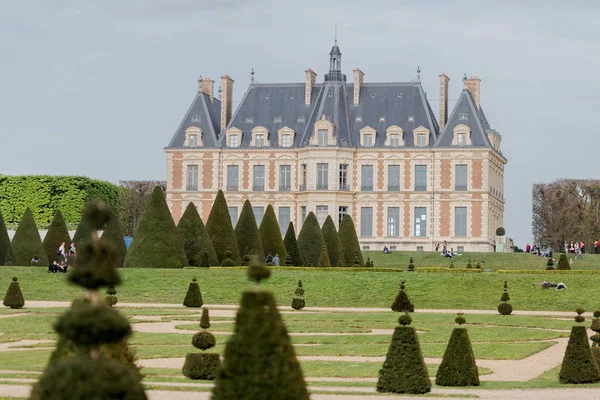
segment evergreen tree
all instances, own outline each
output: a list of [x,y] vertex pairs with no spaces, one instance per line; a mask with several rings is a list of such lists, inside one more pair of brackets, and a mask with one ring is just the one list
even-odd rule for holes
[[321,267],[331,267],[331,263],[329,258],[327,248],[324,246],[323,246],[320,254],[318,266]]
[[291,258],[292,265],[297,266],[303,266],[303,259],[301,255],[299,250],[294,227],[293,222],[290,222],[288,226],[284,240],[284,244],[286,249],[286,252]]
[[21,266],[27,266],[32,265],[32,259],[39,259],[39,265],[47,266],[49,262],[32,213],[30,209],[26,208],[20,223],[12,240],[12,247],[16,265]]
[[313,262],[319,262],[324,244],[322,233],[318,222],[314,213],[310,212],[307,217],[301,230],[298,237],[298,247],[305,263],[308,258]]
[[12,247],[11,243],[2,214],[0,211],[0,266],[9,265],[14,265],[15,261]]
[[4,306],[9,307],[13,309],[19,309],[23,307],[25,303],[23,295],[20,288],[19,282],[17,277],[13,277],[11,282],[7,291],[3,302]]
[[117,292],[114,286],[109,286],[106,292],[107,296],[105,298],[106,303],[111,307],[117,304],[118,300],[116,296]]
[[513,309],[512,305],[506,302],[510,300],[510,298],[508,292],[508,288],[507,281],[504,281],[504,291],[501,297],[501,299],[502,303],[498,306],[498,312],[503,315],[509,315],[512,313]]
[[264,258],[263,244],[261,240],[261,234],[257,225],[253,209],[249,200],[245,200],[242,210],[235,228],[235,235],[237,242],[238,249],[245,251],[241,255],[242,259],[246,255],[250,254],[248,249],[252,249],[253,253],[250,255],[255,255]]
[[203,223],[194,204],[191,201],[187,206],[177,226],[177,230],[181,238],[188,262],[189,266],[202,266],[202,259],[205,252],[209,260],[203,264],[208,267],[213,266],[218,266],[218,260],[214,248]]
[[468,262],[466,266],[467,269],[471,269],[472,267],[471,261],[469,257]]
[[[478,370],[468,333],[466,328],[459,327],[454,329],[452,333],[441,363],[438,369],[436,377],[436,384],[442,386],[477,386],[480,384]],[[455,320],[461,327],[466,321],[465,319],[460,312]]]
[[549,256],[546,265],[546,270],[554,270],[554,261],[552,257],[553,256]]
[[414,304],[410,300],[407,295],[405,289],[405,281],[401,281],[400,287],[400,291],[395,299],[394,303],[392,304],[391,309],[396,312],[414,312]]
[[194,277],[189,285],[183,304],[184,306],[189,307],[200,307],[203,305],[203,301],[199,285],[196,278]]
[[168,208],[161,186],[156,186],[147,204],[125,259],[124,267],[133,268],[181,268],[188,265],[188,261],[181,238]]
[[62,243],[65,243],[66,249],[67,250],[71,240],[62,214],[60,210],[56,210],[55,214],[43,241],[44,249],[50,264],[54,261],[60,262],[61,259],[57,252]]
[[[83,242],[90,240],[92,230],[90,226],[86,222],[86,221],[82,216],[74,235],[72,240],[75,244],[76,248],[83,246]],[[84,207],[94,202],[93,201],[86,203]],[[82,212],[83,215],[83,209]]]
[[593,355],[596,361],[600,366],[600,310],[596,310],[593,314],[594,317],[591,324],[590,329],[596,333],[589,338],[593,341],[591,349]]
[[355,257],[358,257],[358,266],[360,267],[364,266],[364,262],[359,242],[351,215],[345,214],[340,225],[339,234],[338,234],[342,250],[346,262],[350,267],[350,263],[355,264]]
[[413,259],[411,256],[410,259],[407,271],[411,272],[415,271],[415,266],[413,260]]
[[452,268],[456,268],[455,267],[452,261],[451,262],[449,266],[449,268],[454,269]]
[[285,265],[288,266],[293,266],[293,263],[291,255],[288,252],[286,255],[285,261]]
[[208,309],[204,308],[202,313],[200,326],[203,330],[194,335],[192,341],[193,346],[203,351],[202,353],[188,353],[186,357],[182,372],[185,376],[191,379],[214,380],[216,376],[216,372],[220,364],[220,358],[218,353],[206,353],[205,351],[215,346],[216,340],[213,334],[207,331],[210,326]]
[[305,307],[304,291],[302,282],[300,279],[298,282],[298,286],[295,291],[295,296],[293,299],[292,304],[292,308],[296,310],[300,310]]
[[431,391],[431,384],[421,350],[416,330],[409,326],[412,320],[408,314],[400,316],[399,321],[402,326],[396,327],[392,339],[386,358],[382,368],[379,372],[377,387],[377,392],[396,393],[424,394]]
[[105,303],[101,298],[98,291],[100,287],[116,285],[120,280],[115,263],[117,251],[109,244],[99,242],[97,230],[102,228],[110,217],[110,209],[105,202],[94,202],[86,206],[83,217],[92,229],[89,240],[85,241],[79,249],[78,264],[68,276],[70,281],[85,289],[86,298],[74,301],[71,307],[54,323],[54,329],[59,336],[57,347],[39,381],[34,387],[31,394],[31,400],[53,399],[124,398],[135,400],[146,399],[139,372],[135,364],[135,355],[128,350],[126,340],[131,333],[131,328],[127,319]]
[[226,344],[223,362],[218,371],[212,394],[212,400],[227,400],[232,399],[245,400],[268,399],[308,400],[309,396],[300,366],[286,328],[277,309],[276,303],[272,294],[260,289],[259,283],[270,275],[270,271],[266,266],[253,262],[248,269],[248,277],[257,283],[256,290],[243,292],[236,318],[234,332]]
[[123,267],[124,263],[127,253],[127,249],[122,231],[119,222],[118,216],[116,212],[112,212],[101,237],[99,242],[105,243],[109,243],[116,251],[116,264],[118,268]]
[[[204,250],[202,253],[201,261],[200,263],[200,267],[207,268],[208,268],[211,266],[210,262],[209,255],[208,251]],[[212,247],[212,243],[209,242],[211,245]],[[216,258],[216,254],[215,252],[215,256]]]
[[[600,370],[589,345],[585,326],[580,325],[573,326],[571,332],[561,367],[559,377],[560,384],[575,384],[592,383],[600,381]],[[581,314],[585,311],[579,307],[576,311],[578,315],[575,318],[576,322],[580,324],[586,320]]]
[[[343,253],[340,242],[338,234],[331,216],[328,215],[324,223],[322,228],[322,232],[325,243],[332,266],[336,263],[335,266],[341,267],[345,267],[346,264],[343,258]],[[339,262],[341,258],[342,263]]]
[[557,264],[557,270],[568,270],[572,269],[570,267],[569,261],[566,254],[565,253],[561,253],[559,260]]
[[269,204],[261,222],[259,230],[264,250],[264,255],[270,253],[274,255],[278,254],[281,261],[285,259],[287,253],[280,229],[273,207]]
[[206,229],[211,239],[220,264],[226,259],[225,254],[226,249],[232,251],[232,259],[235,265],[241,265],[241,260],[240,251],[237,245],[236,237],[232,225],[227,204],[223,192],[219,190],[214,202],[206,225]]

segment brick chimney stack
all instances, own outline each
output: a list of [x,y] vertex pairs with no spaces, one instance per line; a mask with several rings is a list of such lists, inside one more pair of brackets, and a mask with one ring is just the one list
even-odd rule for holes
[[440,84],[439,107],[439,119],[440,131],[442,131],[447,123],[448,115],[448,86],[450,78],[442,72],[439,76],[440,78]]
[[199,85],[199,91],[200,91],[209,95],[210,97],[211,102],[213,101],[214,91],[214,81],[209,78],[202,78],[198,81]]
[[308,68],[305,72],[305,106],[307,107],[311,105],[311,103],[312,89],[316,82],[316,78],[317,74],[310,68]]
[[480,85],[481,79],[480,79],[476,76],[471,76],[471,77],[465,80],[465,88],[470,92],[474,99],[477,107],[479,110],[480,104]]
[[231,119],[232,115],[232,92],[234,80],[226,74],[221,78],[221,90],[222,88],[221,97],[221,130],[224,131]]
[[354,74],[354,91],[353,102],[354,106],[358,106],[359,104],[361,87],[363,83],[364,74],[359,68],[355,68],[357,69],[353,70]]

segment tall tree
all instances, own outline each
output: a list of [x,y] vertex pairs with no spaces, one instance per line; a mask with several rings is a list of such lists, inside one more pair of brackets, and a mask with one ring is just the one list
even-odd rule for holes
[[339,238],[345,261],[348,266],[352,266],[356,256],[358,257],[359,265],[360,267],[364,266],[364,262],[359,242],[351,215],[345,214],[340,225],[339,234]]
[[232,260],[237,265],[241,265],[240,251],[238,247],[226,200],[222,190],[219,190],[216,197],[207,221],[206,228],[211,239],[220,264],[226,259],[225,252],[229,250],[232,254]]
[[288,226],[284,240],[284,244],[287,252],[290,256],[292,261],[292,265],[297,266],[303,266],[303,260],[299,250],[297,241],[294,227],[293,222],[290,222]]
[[305,263],[309,257],[313,266],[318,264],[321,254],[322,249],[325,245],[320,227],[317,219],[314,213],[310,212],[307,217],[301,230],[298,237],[298,246],[303,259]]
[[[322,232],[326,247],[327,247],[330,262],[332,266],[342,267],[346,266],[346,262],[343,256],[343,252],[341,246],[340,240],[334,223],[331,216],[327,216],[322,228]],[[341,266],[339,263],[341,255],[341,259],[342,263]]]
[[116,258],[115,262],[117,267],[123,267],[127,252],[127,248],[125,242],[121,227],[120,226],[118,217],[116,213],[112,212],[110,218],[107,223],[100,240],[101,243],[108,243],[114,247]]
[[209,265],[214,266],[219,265],[215,250],[203,222],[198,213],[196,206],[191,201],[186,208],[177,226],[177,229],[183,241],[183,245],[188,259],[189,266],[202,266],[202,259],[204,252],[207,252]]
[[61,211],[56,209],[53,219],[44,239],[43,244],[45,251],[50,262],[55,261],[60,262],[60,256],[56,253],[62,243],[65,243],[65,251],[68,251],[68,247],[70,243],[71,239],[69,234]]
[[[261,260],[264,259],[264,251],[260,233],[256,221],[252,206],[249,200],[245,200],[244,204],[235,228],[235,233],[238,249],[244,252],[247,248],[251,253],[252,251],[254,256],[258,256]],[[246,254],[240,254],[242,257]]]
[[166,182],[160,181],[120,181],[118,200],[119,208],[119,222],[123,230],[123,235],[134,235],[140,222],[146,206],[150,198],[155,187],[160,186],[165,192],[166,188]]
[[283,263],[286,257],[287,253],[282,237],[279,225],[277,221],[273,207],[269,203],[259,228],[265,256],[266,256],[270,253],[274,256],[278,254]]
[[2,214],[0,211],[0,266],[9,265],[13,265],[15,262],[11,243]]
[[34,258],[38,258],[40,261],[40,265],[47,266],[49,262],[42,242],[31,210],[27,208],[24,213],[22,219],[12,240],[12,246],[16,265],[23,266],[27,266],[31,265]]

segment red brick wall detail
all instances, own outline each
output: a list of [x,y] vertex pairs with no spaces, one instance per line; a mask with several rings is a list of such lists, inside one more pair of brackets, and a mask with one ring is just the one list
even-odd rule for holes
[[409,159],[405,159],[404,164],[404,189],[406,190],[410,190],[411,188],[411,162]]
[[202,208],[201,217],[205,225],[207,221],[212,207],[212,205],[214,200],[212,195],[208,193],[204,193],[202,199]]
[[213,161],[211,153],[205,153],[202,163],[202,185],[201,189],[212,189],[213,183]]
[[268,189],[273,190],[275,189],[275,185],[276,181],[275,177],[276,172],[275,159],[276,157],[274,153],[269,154],[268,177],[268,182],[265,182],[265,185]]
[[482,236],[482,203],[479,201],[473,201],[471,205],[471,221],[472,237],[478,238]]
[[404,202],[404,210],[403,214],[404,228],[404,237],[410,237],[411,235],[410,213],[410,199],[408,195],[405,195]]
[[445,237],[450,237],[450,212],[451,214],[450,205],[450,200],[449,202],[450,196],[447,194],[442,194],[440,197],[440,236]]
[[475,189],[481,189],[482,187],[483,175],[483,165],[482,160],[473,160],[472,163],[472,188]]
[[182,189],[183,175],[183,155],[180,151],[173,154],[172,159],[172,178],[173,188],[178,190]]
[[384,189],[384,157],[383,153],[379,153],[378,156],[377,177],[377,189],[382,190]]
[[383,203],[382,195],[378,195],[377,208],[377,217],[376,232],[378,237],[383,237],[384,233],[384,207]]
[[172,195],[171,199],[172,203],[171,211],[173,219],[176,225],[178,223],[181,217],[182,213],[182,204],[181,195],[179,194],[172,194]]
[[451,161],[448,159],[442,159],[441,162],[441,178],[440,182],[442,190],[443,189],[449,189],[451,186]]
[[248,189],[249,187],[249,175],[250,171],[249,162],[248,158],[249,158],[248,154],[244,154],[244,158],[242,168],[242,185],[241,189]]

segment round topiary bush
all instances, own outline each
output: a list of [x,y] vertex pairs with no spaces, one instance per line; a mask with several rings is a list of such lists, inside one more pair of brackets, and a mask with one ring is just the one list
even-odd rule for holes
[[[216,376],[216,372],[220,364],[220,358],[218,354],[206,353],[189,353],[186,357],[182,372],[188,378],[193,379],[214,380]],[[193,346],[204,351],[209,349],[215,346],[216,342],[214,335],[206,330],[210,327],[209,314],[206,308],[202,312],[200,327],[204,330],[193,335],[192,342]]]
[[206,350],[211,348],[216,345],[216,340],[213,334],[206,331],[202,331],[195,334],[192,339],[192,345],[197,348],[202,350]]
[[292,304],[292,308],[296,310],[300,310],[305,307],[306,303],[305,304],[303,284],[301,280],[298,281],[298,286],[295,291],[295,298],[293,298]]
[[25,303],[23,295],[20,288],[19,282],[17,277],[13,277],[5,296],[3,303],[6,307],[9,307],[13,309],[19,309],[23,307]]
[[509,315],[512,313],[513,309],[512,305],[508,303],[501,303],[498,307],[498,312],[503,315]]
[[105,300],[107,304],[108,305],[112,307],[117,304],[118,300],[116,296],[117,292],[114,286],[109,286],[106,292],[107,296],[106,295]]
[[222,267],[226,267],[235,266],[235,263],[232,258],[232,253],[230,250],[226,250],[224,253],[225,258],[222,262],[221,265]]
[[411,256],[410,259],[407,271],[411,272],[415,271],[415,266],[413,260],[413,259]]

